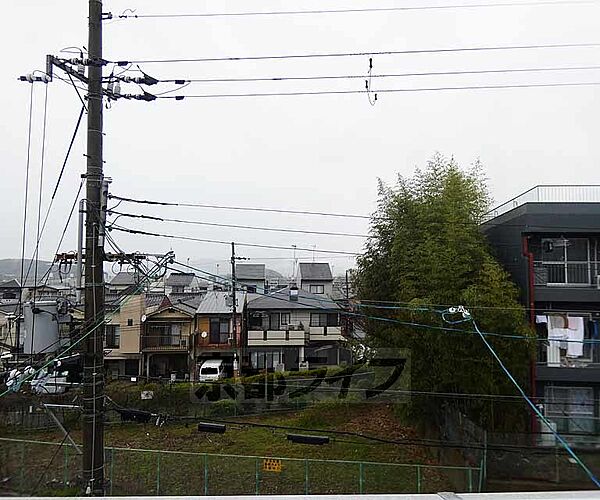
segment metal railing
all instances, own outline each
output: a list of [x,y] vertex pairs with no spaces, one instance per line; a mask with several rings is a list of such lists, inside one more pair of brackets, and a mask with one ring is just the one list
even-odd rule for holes
[[538,185],[524,192],[489,211],[484,217],[486,221],[503,214],[526,203],[538,202],[551,203],[600,203],[600,185]]
[[[482,466],[477,467],[298,458],[217,454],[106,447],[105,452],[105,476],[107,480],[107,494],[114,496],[176,495],[180,496],[213,495],[333,494],[414,493],[450,490],[469,492],[481,491],[483,473]],[[62,453],[55,454],[58,443],[8,438],[0,438],[0,476],[10,478],[4,486],[15,492],[39,495],[55,495],[78,492],[81,488],[81,456],[69,445],[62,445]],[[39,480],[40,487],[36,492],[31,491]]]
[[600,262],[592,261],[534,261],[535,286],[587,286],[598,287],[600,283],[599,275],[600,273]]
[[171,350],[187,349],[188,345],[188,335],[173,335],[166,334],[162,335],[141,335],[141,343],[142,349],[153,349],[158,350],[162,349]]

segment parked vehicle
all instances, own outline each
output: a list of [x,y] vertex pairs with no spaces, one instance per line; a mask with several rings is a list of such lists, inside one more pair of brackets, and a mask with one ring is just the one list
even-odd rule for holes
[[226,377],[226,373],[224,364],[223,360],[219,359],[210,359],[203,362],[201,366],[199,371],[198,380],[202,382],[205,381],[213,381],[222,379]]

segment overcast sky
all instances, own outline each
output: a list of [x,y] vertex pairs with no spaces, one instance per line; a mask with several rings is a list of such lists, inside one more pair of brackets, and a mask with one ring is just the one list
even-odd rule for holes
[[[600,184],[600,86],[380,94],[375,106],[370,105],[366,94],[249,98],[165,100],[150,103],[120,100],[105,112],[105,173],[113,178],[112,192],[118,195],[169,201],[365,214],[373,212],[378,178],[392,182],[397,174],[410,175],[438,151],[466,166],[481,159],[494,197],[499,203],[539,183]],[[318,15],[173,19],[132,19],[105,23],[104,56],[108,60],[150,59],[397,50],[479,46],[599,42],[600,4],[581,4]],[[3,56],[0,71],[1,128],[0,133],[0,228],[0,258],[20,257],[30,84],[17,82],[17,76],[45,67],[45,54],[58,54],[63,47],[87,45],[87,2],[83,0],[3,0],[0,35]],[[600,47],[541,50],[374,56],[374,73],[387,73],[600,65]],[[144,64],[142,69],[156,78],[204,78],[367,74],[369,57],[213,62],[189,64]],[[338,272],[353,264],[351,258],[318,254],[319,249],[359,252],[364,241],[358,238],[277,233],[119,219],[121,224],[132,228],[219,240],[316,248],[315,260],[329,260]],[[256,1],[106,0],[104,11],[118,14],[131,7],[139,14],[223,12],[293,9],[436,5],[435,0]],[[358,233],[367,232],[367,222],[359,220],[199,209],[161,208],[121,204],[124,211],[209,222]],[[49,200],[81,106],[73,88],[58,80],[49,85],[48,124],[43,208]],[[600,82],[600,70],[373,79],[373,89],[564,82]],[[41,257],[51,259],[85,167],[85,134],[79,134],[41,244]],[[214,270],[218,259],[224,267],[230,250],[224,246],[112,233],[126,251],[164,252],[172,248],[180,261],[188,258]],[[194,84],[182,90],[181,94],[232,93],[364,89],[364,79],[344,80]],[[39,175],[44,87],[35,85],[27,255],[34,247]],[[238,253],[285,272],[291,269],[292,252],[240,247]],[[76,249],[75,217],[60,251]],[[437,1],[437,5],[467,3],[461,0]],[[174,89],[175,85],[163,84],[156,92]],[[312,252],[298,252],[298,256],[311,260]]]

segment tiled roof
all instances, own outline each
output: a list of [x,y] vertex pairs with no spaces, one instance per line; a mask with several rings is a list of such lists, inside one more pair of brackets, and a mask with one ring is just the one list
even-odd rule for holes
[[110,285],[117,286],[125,286],[134,285],[139,282],[139,275],[133,274],[123,271],[116,274],[110,282]]
[[300,263],[299,268],[300,280],[332,280],[333,278],[330,267],[328,263]]
[[[227,314],[232,312],[232,307],[230,299],[231,295],[229,292],[215,291],[209,291],[203,298],[196,311],[199,314]],[[240,313],[243,308],[246,298],[246,293],[242,292],[236,292],[237,309]]]
[[265,264],[236,264],[236,278],[240,280],[265,280]]
[[190,273],[173,272],[166,280],[165,284],[168,286],[188,286],[191,284],[195,277],[194,273]]
[[300,289],[298,291],[298,300],[294,301],[290,300],[290,288],[288,287],[266,295],[256,294],[249,295],[248,305],[248,309],[253,310],[258,310],[271,309],[275,310],[300,309],[311,309],[332,310],[336,311],[341,309],[337,304],[326,297],[327,296],[313,294]]
[[16,279],[14,279],[1,283],[0,284],[0,288],[20,288],[20,284],[19,283]]

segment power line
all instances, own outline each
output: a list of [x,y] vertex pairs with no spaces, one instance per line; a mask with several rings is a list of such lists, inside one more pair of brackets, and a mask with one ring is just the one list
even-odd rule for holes
[[349,218],[366,219],[371,219],[366,215],[321,212],[298,210],[293,210],[266,208],[231,206],[227,206],[207,204],[189,203],[171,202],[148,200],[143,200],[118,196],[111,193],[110,198],[126,202],[140,204],[164,206],[175,206],[189,208],[205,208],[244,211],[250,211],[274,213],[279,213],[305,215],[312,215]]
[[[571,87],[592,86],[600,85],[600,82],[568,82],[566,83],[538,83],[516,84],[482,85],[458,86],[432,87],[395,89],[377,89],[377,93],[401,93],[424,92],[457,91],[464,90],[485,90],[508,89],[531,88]],[[158,96],[157,99],[172,99],[180,101],[187,98],[194,99],[198,98],[202,99],[223,98],[256,97],[297,96],[334,95],[365,94],[365,90],[321,90],[317,91],[268,92],[235,93],[231,94],[204,94],[172,96]]]
[[149,14],[124,13],[119,15],[109,17],[108,19],[161,19],[194,18],[235,17],[260,16],[314,15],[320,14],[365,13],[399,12],[410,11],[433,10],[467,9],[484,8],[538,6],[595,4],[595,0],[542,0],[540,1],[485,3],[440,5],[397,7],[379,7],[357,8],[299,10],[277,11],[220,12],[210,13],[183,13]]
[[159,59],[148,59],[132,60],[110,61],[122,66],[129,64],[179,63],[196,62],[244,61],[295,59],[322,58],[356,57],[371,56],[398,55],[405,55],[435,53],[446,53],[492,51],[517,50],[532,50],[566,48],[591,48],[600,46],[600,43],[590,42],[592,43],[569,43],[547,44],[514,45],[504,46],[484,46],[448,48],[397,50],[362,52],[307,53],[303,54],[293,54],[249,56],[209,57],[185,58]]
[[121,217],[140,219],[196,225],[230,228],[265,231],[290,233],[311,234],[315,235],[338,236],[363,238],[367,238],[370,236],[365,234],[347,233],[319,231],[304,230],[284,228],[277,228],[260,226],[250,226],[231,224],[205,222],[199,221],[159,217],[140,214],[131,214],[110,210],[110,213],[118,216],[115,220]]
[[[44,233],[49,216],[52,207],[62,179],[66,166],[79,129],[85,108],[86,107],[82,107],[69,145],[60,171],[45,215],[43,224],[36,243],[36,249],[39,247],[40,240]],[[33,256],[29,263],[28,269],[25,278],[25,282],[27,281],[33,262]],[[35,280],[33,285],[37,285],[37,280]]]
[[[185,236],[156,233],[139,230],[131,229],[116,225],[113,224],[110,229],[128,233],[135,234],[181,240],[220,244],[231,245],[231,242],[219,240],[197,238]],[[312,252],[338,254],[353,256],[361,255],[359,253],[343,251],[326,250],[288,246],[268,245],[260,244],[244,243],[234,242],[239,246],[270,249],[283,250],[294,250]]]
[[[513,68],[482,70],[462,70],[427,72],[397,73],[385,74],[373,74],[369,78],[398,78],[428,76],[445,76],[460,75],[483,74],[494,74],[536,72],[573,71],[599,70],[600,66],[582,66],[572,67],[548,67],[526,68]],[[339,80],[350,79],[364,79],[367,77],[363,74],[354,74],[350,75],[325,75],[303,76],[284,76],[229,78],[222,77],[216,78],[201,78],[197,79],[193,78],[185,79],[181,78],[171,79],[160,79],[159,82],[166,83],[188,82],[191,83],[217,83],[250,82],[285,81]]]
[[[328,212],[272,208],[206,204],[162,201],[131,198],[112,194],[108,197],[123,202],[155,206],[165,206],[187,208],[199,208],[238,211],[260,212],[331,217],[393,222],[395,218],[386,216],[354,214],[335,212]],[[495,224],[491,221],[485,221],[481,222],[475,221],[447,221],[431,219],[424,222],[435,224],[463,226],[491,226],[500,225],[504,227],[533,228],[564,228],[564,225],[552,225],[501,223]],[[569,226],[570,229],[576,229],[587,230],[592,229],[592,226]],[[115,213],[114,208],[109,210]]]

